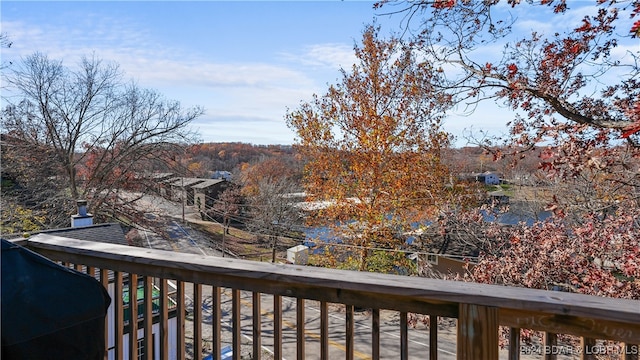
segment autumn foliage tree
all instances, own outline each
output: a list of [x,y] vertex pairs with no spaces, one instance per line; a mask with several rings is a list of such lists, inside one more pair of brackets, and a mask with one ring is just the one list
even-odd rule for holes
[[442,113],[450,106],[449,96],[440,96],[433,91],[431,65],[417,62],[414,52],[396,37],[387,41],[378,38],[379,29],[370,25],[363,33],[362,45],[354,47],[359,62],[349,70],[342,70],[342,82],[329,88],[325,95],[317,96],[286,115],[288,125],[297,132],[299,149],[306,163],[303,181],[310,201],[319,201],[330,205],[313,213],[311,223],[331,226],[345,242],[357,246],[361,271],[368,268],[367,260],[370,247],[395,248],[403,243],[402,234],[415,229],[410,225],[434,214],[438,204],[443,201],[450,175],[441,160],[441,150],[449,146],[450,138],[441,128]]
[[294,229],[300,225],[301,211],[297,208],[289,195],[300,192],[299,176],[300,170],[296,163],[288,162],[278,157],[264,157],[259,160],[243,168],[240,175],[241,192],[246,201],[247,228],[251,231],[268,237],[272,255],[272,262],[276,262],[276,259],[280,236],[291,236]]
[[[384,1],[376,5],[405,17],[407,30],[411,30],[413,44],[427,63],[439,69],[431,84],[437,92],[451,96],[453,101],[471,114],[479,103],[489,101],[498,103],[513,115],[509,136],[505,139],[515,154],[543,143],[553,145],[541,160],[541,165],[553,175],[559,174],[571,178],[582,169],[597,167],[598,172],[617,173],[621,168],[613,153],[620,150],[625,158],[638,147],[637,132],[640,123],[639,50],[637,44],[640,5],[639,1],[593,1],[592,5],[559,1],[509,1],[505,4],[493,1],[420,1],[400,2]],[[526,11],[546,19],[557,19],[551,33],[535,28],[528,33],[515,33],[518,20],[508,9]],[[624,183],[637,187],[638,182],[624,175]],[[493,153],[498,158],[510,151],[504,150]],[[500,48],[495,52],[486,52],[485,48]]]
[[473,279],[477,281],[550,290],[566,291],[601,296],[640,299],[640,268],[636,254],[640,253],[640,243],[637,238],[637,208],[621,216],[602,218],[592,215],[584,218],[581,224],[570,224],[557,218],[538,223],[534,226],[516,226],[506,229],[491,225],[492,245],[493,249],[483,257],[473,272]]
[[[585,4],[570,4],[565,1],[508,1],[510,6],[496,1],[436,1],[382,2],[376,5],[407,17],[407,29],[414,29],[413,43],[427,62],[442,70],[437,83],[433,82],[438,91],[451,95],[455,102],[472,107],[482,100],[494,100],[502,102],[512,110],[519,110],[511,124],[512,134],[523,144],[539,141],[545,137],[558,138],[556,131],[572,124],[586,125],[602,129],[614,129],[617,134],[630,134],[637,125],[638,103],[638,44],[630,39],[637,37],[638,21],[632,26],[633,19],[640,13],[640,4],[636,1],[593,1],[592,7]],[[513,32],[518,20],[507,10],[511,7],[536,14],[543,19],[555,19],[554,23],[569,25],[547,34],[541,29],[532,29],[530,33],[517,34]],[[501,51],[490,53],[479,51],[487,47],[500,47]],[[571,6],[580,7],[574,11]]]
[[189,129],[189,123],[203,113],[201,108],[183,110],[178,102],[166,100],[156,91],[141,88],[134,84],[125,82],[117,66],[92,57],[84,57],[75,67],[69,67],[40,53],[35,53],[9,69],[6,78],[10,90],[9,105],[2,111],[3,143],[3,167],[8,166],[9,175],[20,184],[20,201],[33,206],[50,210],[49,226],[62,226],[68,224],[68,218],[74,209],[75,199],[87,199],[93,214],[104,219],[136,217],[136,209],[133,205],[139,196],[134,194],[154,188],[149,172],[161,165],[170,166],[178,144],[185,144],[194,140],[194,135]]
[[237,185],[231,183],[226,189],[221,192],[211,208],[207,213],[208,218],[221,218],[223,227],[222,240],[223,258],[225,253],[226,241],[226,237],[229,233],[230,224],[233,218],[240,215],[241,205],[243,201],[240,189]]
[[[516,160],[528,155],[523,150],[536,148],[540,176],[550,185],[551,199],[544,206],[554,214],[550,219],[530,225],[524,224],[506,227],[488,223],[468,213],[463,220],[476,219],[484,235],[489,241],[472,276],[474,280],[509,285],[578,292],[602,296],[638,298],[640,282],[638,250],[639,218],[640,154],[638,138],[640,119],[639,47],[637,41],[639,27],[640,1],[594,1],[590,4],[561,1],[509,1],[505,4],[495,1],[437,1],[381,2],[377,6],[406,16],[413,43],[426,62],[439,69],[431,84],[437,93],[450,96],[453,102],[467,108],[470,114],[481,101],[495,101],[514,115],[506,141],[512,148],[493,152],[497,159],[508,153],[517,155]],[[514,33],[518,19],[510,15],[509,8],[535,13],[550,23],[567,26],[546,33],[541,29],[533,29],[528,33]],[[490,46],[499,47],[502,51],[491,53],[480,51]],[[491,141],[481,143],[488,149]]]

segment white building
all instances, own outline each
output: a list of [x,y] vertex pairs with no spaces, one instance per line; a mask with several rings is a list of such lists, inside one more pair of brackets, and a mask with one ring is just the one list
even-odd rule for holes
[[477,181],[481,182],[487,185],[499,185],[500,183],[500,178],[498,174],[490,172],[484,172],[486,173],[477,174],[476,177],[476,181]]
[[[109,283],[108,292],[112,300],[107,312],[108,334],[109,334],[107,347],[109,360],[116,360],[115,345],[115,312],[114,308],[115,294],[115,283],[111,280]],[[153,315],[152,336],[151,343],[153,348],[152,353],[152,358],[156,360],[160,360],[161,348],[159,314],[159,304],[155,305],[159,300],[159,289],[154,285],[152,301],[154,302],[153,309]],[[176,334],[177,328],[176,303],[168,297],[169,305],[168,323],[167,326],[168,332],[167,336],[169,343],[169,359],[177,359],[177,353]],[[147,351],[144,347],[144,335],[143,321],[145,316],[142,304],[144,297],[143,284],[139,282],[137,289],[137,299],[139,304],[138,311],[137,350],[138,358],[144,358],[143,356]],[[126,314],[130,314],[128,307],[129,294],[130,288],[128,284],[124,284],[123,288],[121,301],[123,302],[125,316],[124,323],[124,333],[122,341],[123,347],[123,360],[129,360],[129,344],[130,328],[129,324],[130,320]],[[176,291],[169,281],[170,294]]]

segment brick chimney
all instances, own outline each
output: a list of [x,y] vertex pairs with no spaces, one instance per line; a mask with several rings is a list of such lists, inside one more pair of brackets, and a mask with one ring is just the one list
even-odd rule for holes
[[87,200],[77,200],[77,209],[78,213],[71,216],[71,227],[81,227],[93,225],[93,215],[87,212]]

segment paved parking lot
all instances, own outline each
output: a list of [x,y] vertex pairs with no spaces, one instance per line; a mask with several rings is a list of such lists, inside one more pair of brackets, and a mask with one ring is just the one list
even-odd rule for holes
[[167,200],[161,197],[149,195],[145,195],[139,200],[138,204],[145,212],[145,220],[149,223],[143,229],[139,229],[139,232],[142,237],[142,246],[150,248],[171,251],[217,256],[221,256],[221,253],[215,249],[216,244],[211,242],[210,238],[207,234],[197,230],[190,225],[190,221],[197,219],[198,215],[193,206],[184,206],[184,223],[183,220],[183,208],[181,204]]

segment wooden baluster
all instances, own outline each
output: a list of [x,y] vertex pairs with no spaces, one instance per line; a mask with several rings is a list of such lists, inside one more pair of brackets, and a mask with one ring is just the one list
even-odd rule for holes
[[221,298],[221,288],[213,285],[212,290],[212,332],[213,336],[212,343],[212,352],[215,358],[219,358],[221,354],[221,330],[222,328],[221,323],[222,319]]
[[137,301],[138,279],[137,274],[129,273],[129,300],[128,304],[129,312],[129,359],[137,359],[138,341],[138,305]]
[[372,360],[376,360],[380,359],[380,309],[372,309]]
[[509,355],[508,353],[509,360],[520,360],[520,328],[510,328],[509,337]]
[[202,284],[193,284],[194,288],[193,307],[193,318],[194,340],[193,348],[194,350],[194,359],[198,360],[202,358],[202,319]]
[[429,315],[429,356],[430,360],[437,360],[438,354],[437,356],[438,350],[438,317],[435,315]]
[[262,345],[261,342],[261,328],[262,324],[261,319],[261,294],[258,292],[253,292],[253,298],[252,296],[253,304],[253,360],[260,360],[261,358]]
[[124,348],[123,344],[124,332],[123,291],[123,278],[121,272],[114,272],[114,297],[112,301],[114,302],[114,322],[115,334],[114,338],[115,350],[115,356],[116,360],[122,360],[124,356]]
[[[543,336],[543,349],[545,350],[544,358],[546,360],[556,360],[557,358],[557,354],[555,354],[555,351],[551,351],[557,347],[557,334],[546,332],[545,332]],[[546,351],[548,349],[550,351]]]
[[235,360],[240,359],[241,349],[241,294],[239,289],[232,289],[232,310],[233,346],[233,359]]
[[328,303],[325,301],[320,301],[320,333],[321,331],[320,340],[320,352],[321,352],[320,356],[321,360],[329,360],[329,335],[328,326],[329,322],[328,317]]
[[624,342],[621,346],[623,353],[623,359],[626,360],[639,360],[640,358],[640,343],[636,344],[624,344]]
[[462,303],[459,306],[459,314],[457,330],[457,352],[458,359],[466,360],[485,359],[485,360],[498,359],[498,351],[499,347],[498,338],[498,308]]
[[169,306],[168,289],[168,283],[167,279],[161,279],[159,287],[160,287],[160,299],[159,303],[160,309],[159,320],[159,324],[160,354],[160,360],[169,360],[168,324],[168,310]]
[[405,312],[400,312],[400,359],[404,360],[408,360],[408,314]]
[[346,327],[346,360],[354,360],[354,340],[355,336],[354,325],[354,305],[345,305]]
[[[105,360],[109,358],[108,354],[110,333],[109,335],[109,321],[112,321],[109,317],[109,313],[107,313],[107,317],[104,326],[104,331],[105,353]],[[109,269],[100,269],[100,281],[105,290],[109,291]],[[115,298],[111,300],[112,304],[111,311],[115,308],[113,304],[115,303]]]
[[155,349],[153,349],[153,338],[154,336],[152,326],[153,328],[153,284],[152,282],[153,278],[145,275],[144,280],[144,337],[143,342],[145,351],[144,354],[144,359],[148,360],[152,360]]
[[274,360],[282,360],[282,297],[279,295],[274,295],[274,319],[273,323],[274,339]]
[[596,344],[596,343],[595,339],[581,337],[581,343],[580,345],[582,350],[581,353],[581,359],[584,360],[594,360],[597,358],[591,349],[593,349]]
[[185,284],[181,281],[176,281],[177,291],[176,295],[177,309],[177,319],[176,317],[177,325],[176,333],[177,353],[177,359],[184,360],[186,355],[186,348],[185,339],[186,335],[185,330],[185,317],[186,313],[185,298]]
[[296,303],[296,330],[297,350],[296,352],[298,360],[305,360],[305,311],[304,299],[300,298],[297,298]]

